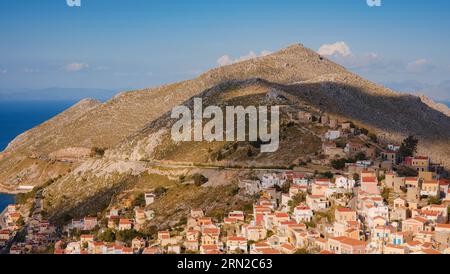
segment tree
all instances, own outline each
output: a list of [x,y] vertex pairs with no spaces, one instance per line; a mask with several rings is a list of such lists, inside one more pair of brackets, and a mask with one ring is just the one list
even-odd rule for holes
[[381,196],[383,197],[386,202],[388,202],[390,195],[390,189],[388,188],[384,188],[382,193]]
[[345,166],[346,162],[347,162],[345,158],[341,158],[341,159],[332,160],[331,163],[331,164],[334,169],[341,170],[345,168]]
[[366,135],[368,135],[369,131],[368,130],[364,128],[360,128],[360,130],[361,134]]
[[326,172],[320,173],[320,177],[326,179],[331,179],[335,176],[334,175],[332,172],[328,171]]
[[306,193],[302,192],[300,192],[296,194],[288,204],[290,207],[290,211],[293,212],[295,208],[296,207],[302,203],[306,201]]
[[310,222],[305,222],[305,224],[307,227],[308,228],[316,228],[317,225],[316,224],[312,219]]
[[412,135],[410,135],[403,141],[399,149],[399,155],[403,158],[408,157],[412,157],[416,153],[419,140]]
[[405,166],[399,166],[396,171],[397,171],[398,176],[403,177],[417,177],[418,175],[418,171],[415,169]]
[[305,255],[310,254],[306,248],[300,248],[299,250],[298,248],[294,254],[299,255]]
[[117,232],[116,235],[116,239],[121,242],[130,243],[136,237],[140,235],[134,230],[132,229],[128,230],[122,230]]
[[101,157],[103,157],[105,153],[105,149],[104,148],[94,147],[91,150],[91,157],[103,158]]
[[134,198],[133,203],[132,202],[133,207],[144,207],[146,204],[145,197],[145,193],[140,193],[139,195]]
[[193,175],[194,184],[197,186],[200,186],[208,182],[208,178],[207,178],[201,174],[197,173]]
[[16,224],[21,227],[25,225],[25,222],[23,217],[21,216],[20,215],[19,219],[18,219]]
[[291,186],[289,182],[285,182],[287,183],[284,183],[282,187],[280,189],[281,192],[287,194],[285,193],[289,193],[290,187]]
[[355,155],[354,160],[355,158],[355,162],[358,161],[363,161],[367,159],[365,153],[361,152],[359,152],[359,153]]
[[158,227],[154,225],[151,226],[147,226],[143,229],[140,230],[141,234],[146,237],[153,239],[157,239]]
[[154,190],[154,195],[155,193],[156,197],[160,197],[164,195],[167,192],[167,188],[163,187],[158,187]]
[[110,243],[115,241],[116,237],[114,231],[112,229],[108,228],[103,233],[98,236],[99,240],[102,241]]
[[440,205],[441,203],[440,197],[438,196],[432,196],[428,198],[429,205],[430,204],[435,205]]
[[372,142],[376,143],[378,142],[378,138],[376,134],[372,133],[370,133],[368,137],[369,137]]

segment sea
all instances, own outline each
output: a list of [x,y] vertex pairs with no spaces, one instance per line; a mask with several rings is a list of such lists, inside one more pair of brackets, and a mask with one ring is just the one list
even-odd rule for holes
[[[3,151],[12,140],[18,135],[46,121],[70,107],[76,103],[76,101],[0,101],[0,151]],[[9,204],[14,203],[14,195],[0,194],[0,213]]]

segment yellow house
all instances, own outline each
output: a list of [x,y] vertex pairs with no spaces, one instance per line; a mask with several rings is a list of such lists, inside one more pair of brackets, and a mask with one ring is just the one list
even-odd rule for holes
[[344,223],[348,221],[356,221],[357,216],[356,212],[349,208],[337,208],[335,211],[335,218],[336,222],[339,222]]
[[412,160],[412,167],[416,169],[417,171],[426,172],[424,171],[429,171],[430,161],[429,157],[414,157]]
[[438,196],[439,192],[440,194],[439,181],[435,180],[430,180],[432,181],[427,181],[423,182],[421,191],[421,195],[424,196]]

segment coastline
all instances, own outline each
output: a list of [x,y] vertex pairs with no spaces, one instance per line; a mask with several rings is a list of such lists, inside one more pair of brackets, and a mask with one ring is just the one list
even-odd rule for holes
[[0,195],[15,195],[25,193],[29,192],[27,191],[15,190],[11,190],[4,187],[5,186],[0,185]]

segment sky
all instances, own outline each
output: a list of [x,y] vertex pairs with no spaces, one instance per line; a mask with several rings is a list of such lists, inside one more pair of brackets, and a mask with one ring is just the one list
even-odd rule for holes
[[0,89],[18,89],[25,88],[40,89],[54,87],[72,88],[131,89],[147,87],[193,78],[208,69],[276,51],[295,43],[300,43],[328,57],[370,80],[399,88],[425,88],[435,100],[450,100],[450,0],[381,0],[380,7],[369,7],[365,0],[143,0],[81,0],[81,7],[69,7],[65,0],[0,0]]

